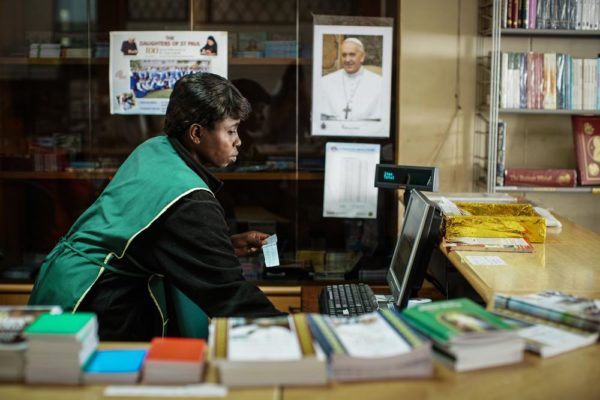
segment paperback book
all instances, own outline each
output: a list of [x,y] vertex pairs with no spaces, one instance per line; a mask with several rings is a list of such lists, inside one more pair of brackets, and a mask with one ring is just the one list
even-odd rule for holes
[[455,299],[424,304],[409,308],[402,312],[410,324],[433,341],[434,348],[437,358],[457,371],[463,371],[515,363],[522,361],[525,342],[512,327],[497,316],[487,311],[482,307],[468,299]]
[[147,349],[116,349],[114,350],[97,350],[88,361],[84,367],[83,382],[87,384],[104,383],[124,383],[133,384],[138,381],[144,359],[147,353]]
[[63,312],[60,306],[0,306],[0,381],[6,380],[15,381],[19,381],[23,379],[25,360],[25,351],[27,347],[27,343],[23,334],[26,327],[35,321],[40,315],[48,313],[57,314]]
[[26,383],[74,384],[80,383],[82,367],[95,350],[99,343],[97,332],[98,325],[95,313],[82,312],[80,313],[48,314],[43,314],[25,329],[24,335],[28,343],[25,355],[26,359],[25,376]]
[[159,384],[172,383],[197,383],[201,381],[204,365],[206,349],[206,341],[202,339],[163,337],[165,338],[156,337],[151,341],[149,350],[144,362],[143,371],[143,379],[145,383]]
[[534,249],[530,242],[523,238],[498,238],[476,237],[457,237],[450,239],[443,238],[443,246],[449,251],[467,251],[502,252],[515,252],[530,253],[534,251]]
[[219,371],[221,382],[225,385],[231,387],[282,385],[312,385],[325,384],[327,380],[326,359],[324,353],[314,341],[305,314],[296,314],[288,316],[265,318],[215,318],[211,322],[210,346],[212,357]]
[[330,374],[333,379],[340,381],[350,381],[384,379],[393,379],[411,377],[430,377],[433,373],[431,357],[431,343],[415,331],[404,321],[400,315],[389,310],[380,311],[351,318],[339,318],[316,314],[308,315],[311,331],[327,356]]
[[600,300],[580,297],[557,291],[544,291],[539,293],[526,295],[517,295],[495,294],[493,304],[495,310],[509,310],[555,322],[592,332],[600,332]]
[[580,348],[594,344],[598,339],[598,332],[590,332],[569,326],[538,318],[508,310],[504,309],[495,311],[504,321],[518,330],[518,334],[526,341],[526,350],[537,354],[544,358],[550,357]]

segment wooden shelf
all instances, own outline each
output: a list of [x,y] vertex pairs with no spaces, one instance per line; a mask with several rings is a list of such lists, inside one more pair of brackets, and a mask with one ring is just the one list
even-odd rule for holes
[[[108,58],[39,58],[17,57],[0,57],[0,64],[7,65],[89,65],[108,65]],[[229,65],[295,65],[297,61],[301,64],[310,64],[310,59],[282,58],[229,58]]]
[[570,36],[577,37],[596,37],[600,36],[600,30],[593,30],[549,29],[523,29],[505,28],[501,30],[501,35],[506,36],[534,36],[543,37],[543,36],[550,37],[566,37]]
[[587,193],[600,194],[600,187],[596,186],[582,187],[536,187],[514,186],[496,186],[495,189],[496,192],[549,192],[572,193]]
[[[72,179],[110,179],[114,174],[116,170],[103,170],[99,171],[59,171],[55,172],[37,171],[0,171],[0,179],[12,179],[16,180],[33,179],[67,180]],[[266,172],[219,172],[214,174],[221,180],[287,180],[292,181],[296,180],[300,181],[323,180],[323,173],[319,172],[300,172],[288,171],[284,172],[274,171],[268,171]]]
[[526,114],[533,115],[537,114],[552,115],[600,115],[600,110],[567,110],[559,109],[555,110],[539,109],[514,109],[500,108],[498,113],[509,114]]
[[0,57],[0,64],[9,65],[89,65],[87,64],[96,65],[108,65],[108,58],[39,58],[17,57]]

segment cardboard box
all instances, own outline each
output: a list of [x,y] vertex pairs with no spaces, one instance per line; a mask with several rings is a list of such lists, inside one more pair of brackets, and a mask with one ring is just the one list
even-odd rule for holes
[[458,207],[468,215],[444,216],[444,236],[448,239],[460,237],[524,237],[532,243],[541,243],[545,242],[546,230],[545,219],[536,213],[532,206],[528,204],[473,203],[455,202]]

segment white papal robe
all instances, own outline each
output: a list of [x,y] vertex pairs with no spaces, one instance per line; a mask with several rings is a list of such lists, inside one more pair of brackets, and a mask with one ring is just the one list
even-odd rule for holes
[[321,89],[319,94],[322,98],[319,112],[321,120],[356,121],[370,120],[374,121],[381,120],[383,109],[382,88],[383,80],[381,76],[362,67],[359,71],[353,74],[348,74],[343,68],[321,78]]

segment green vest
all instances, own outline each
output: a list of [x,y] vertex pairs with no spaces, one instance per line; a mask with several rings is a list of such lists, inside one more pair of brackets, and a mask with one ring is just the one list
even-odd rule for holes
[[[133,151],[95,202],[80,216],[68,232],[44,260],[30,297],[29,304],[45,304],[60,305],[63,309],[76,311],[85,296],[106,269],[119,274],[148,279],[149,293],[162,318],[164,336],[167,322],[165,290],[162,276],[147,270],[136,262],[136,269],[127,271],[109,264],[111,259],[124,257],[131,242],[179,199],[196,190],[205,190],[212,193],[205,182],[189,167],[172,146],[166,136],[158,136],[144,142]],[[200,308],[190,309],[195,304],[172,286],[171,299],[176,305],[184,303],[185,311],[175,309],[177,313],[201,312]],[[185,316],[179,315],[178,320],[185,321]]]

